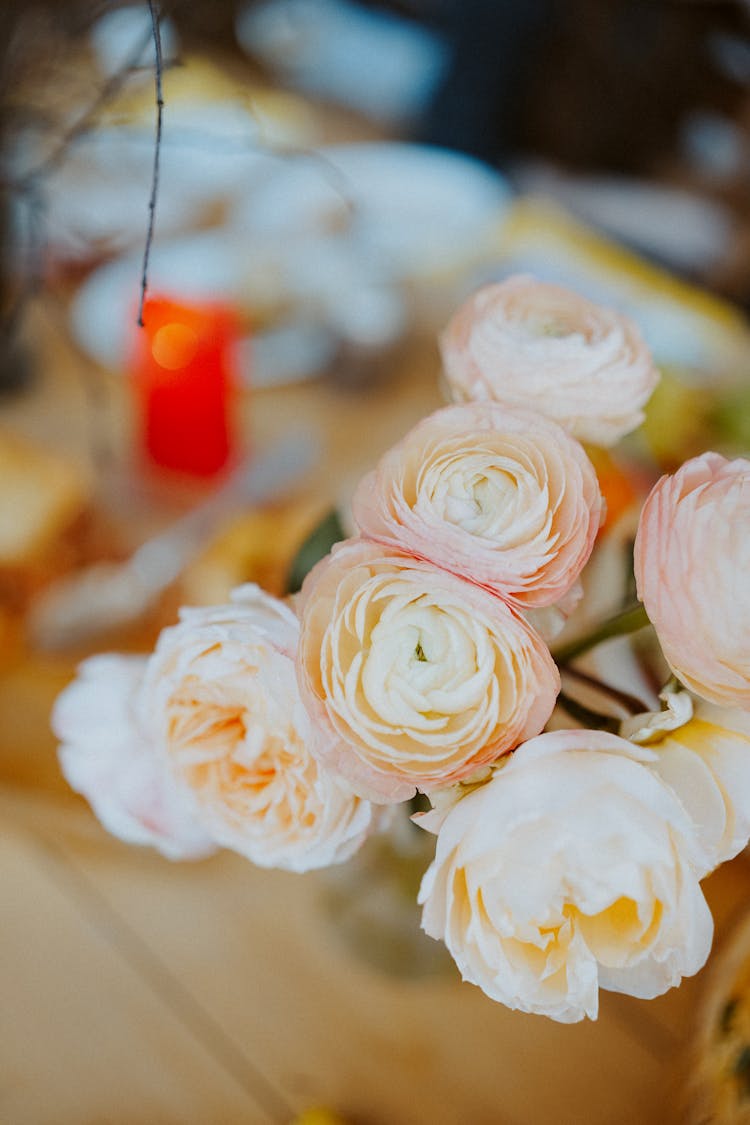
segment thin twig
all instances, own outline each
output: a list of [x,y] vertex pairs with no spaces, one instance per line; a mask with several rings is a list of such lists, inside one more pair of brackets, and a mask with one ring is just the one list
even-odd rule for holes
[[50,174],[63,162],[73,144],[89,131],[96,121],[100,112],[120,91],[136,69],[153,34],[151,28],[147,36],[142,40],[123,66],[110,76],[101,87],[88,107],[63,135],[55,148],[35,166],[9,185],[15,191],[24,191],[30,182]]
[[595,691],[610,698],[628,712],[632,714],[638,714],[649,710],[648,705],[634,695],[613,686],[579,669],[568,664],[563,669],[565,675],[575,679]]
[[581,723],[588,728],[608,731],[612,733],[619,733],[620,721],[614,718],[603,714],[585,706],[562,691],[558,697],[558,703],[573,719]]
[[144,327],[143,313],[148,283],[148,270],[155,223],[155,213],[159,183],[159,171],[162,136],[162,124],[164,103],[162,85],[162,56],[161,37],[159,24],[160,14],[155,0],[147,0],[151,17],[155,54],[156,130],[151,191],[149,202],[149,217],[142,269],[140,298],[137,323],[140,328]]

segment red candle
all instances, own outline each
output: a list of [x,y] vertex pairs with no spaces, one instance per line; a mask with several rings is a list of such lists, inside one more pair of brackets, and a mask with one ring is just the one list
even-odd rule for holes
[[218,473],[228,464],[232,451],[230,405],[233,381],[232,358],[239,331],[237,317],[231,309],[217,304],[188,304],[161,297],[151,297],[145,302],[143,314],[144,327],[137,330],[133,374],[141,418],[141,435],[144,451],[151,462],[163,468],[205,477]]

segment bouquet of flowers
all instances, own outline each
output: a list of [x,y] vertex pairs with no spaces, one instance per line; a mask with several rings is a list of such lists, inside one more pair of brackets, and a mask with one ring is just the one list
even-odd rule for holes
[[[658,481],[641,510],[633,555],[640,602],[565,644],[557,635],[586,609],[581,578],[604,517],[604,502],[588,446],[610,446],[639,426],[658,376],[639,331],[628,319],[554,285],[516,277],[480,290],[457,312],[441,338],[444,378],[452,403],[423,420],[359,483],[352,504],[358,535],[338,543],[308,574],[298,595],[281,601],[250,585],[236,590],[228,606],[183,609],[178,624],[164,630],[151,657],[106,655],[89,658],[57,702],[54,717],[63,772],[113,834],[183,860],[228,847],[260,865],[301,872],[346,861],[372,833],[388,831],[394,806],[424,794],[431,806],[414,820],[436,836],[435,854],[418,892],[424,930],[447,945],[463,976],[496,1001],[566,1022],[597,1017],[599,987],[650,999],[697,971],[708,957],[714,927],[699,881],[746,845],[750,836],[750,461],[705,453]],[[642,702],[623,690],[603,639],[636,632],[653,669],[664,668],[661,695]],[[561,674],[589,691],[588,702],[561,687]],[[657,637],[665,662],[653,663]]]

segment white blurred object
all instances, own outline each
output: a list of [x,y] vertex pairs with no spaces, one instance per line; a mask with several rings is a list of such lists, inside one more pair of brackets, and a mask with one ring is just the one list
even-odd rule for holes
[[714,113],[695,111],[684,120],[681,130],[681,149],[697,172],[723,178],[738,176],[747,160],[745,134],[735,123],[727,118]]
[[320,455],[319,439],[308,426],[284,436],[275,446],[237,469],[214,493],[175,523],[139,547],[129,559],[120,563],[98,563],[53,584],[37,598],[29,618],[29,633],[39,648],[58,649],[82,643],[102,632],[127,626],[141,617],[203,547],[222,519],[241,509],[280,498],[310,472]]
[[240,342],[238,358],[239,371],[253,387],[271,387],[313,378],[329,367],[335,359],[338,347],[336,335],[324,324],[301,320],[258,333]]
[[[156,221],[156,239],[216,221],[246,193],[257,178],[274,169],[280,150],[297,149],[316,143],[319,127],[313,112],[299,98],[259,85],[240,84],[203,59],[187,59],[184,65],[164,71],[165,102]],[[45,177],[45,234],[50,258],[86,263],[137,246],[142,247],[146,233],[155,144],[155,115],[153,77],[149,69],[135,73],[120,96],[107,104],[98,123],[82,133]],[[3,171],[20,180],[45,162],[55,143],[48,130],[29,126],[3,151]],[[62,130],[73,126],[82,109],[69,109]]]
[[380,349],[393,343],[403,335],[406,329],[406,308],[403,300],[393,288],[373,287],[354,288],[331,311],[333,325],[344,342],[363,349]]
[[685,190],[622,177],[582,177],[567,175],[546,164],[530,164],[519,169],[517,184],[523,191],[557,202],[578,218],[676,269],[700,271],[709,268],[726,254],[733,240],[734,228],[729,212],[721,205]]
[[[128,348],[134,336],[142,265],[142,253],[137,252],[100,267],[87,277],[71,304],[72,331],[78,345],[101,366],[116,370],[126,364]],[[241,289],[243,273],[243,251],[234,238],[211,231],[158,246],[153,249],[149,271],[149,288],[151,292],[189,301],[232,300]]]
[[[723,75],[734,82],[742,84],[750,84],[750,40],[724,32],[716,32],[708,37],[708,48],[714,62]],[[747,6],[750,12],[750,2]]]
[[[257,251],[230,231],[210,231],[156,246],[151,257],[149,291],[188,301],[224,301],[243,308],[255,291],[257,305],[270,299],[291,302],[287,322],[256,334],[239,344],[235,365],[241,380],[256,387],[271,386],[312,378],[331,365],[338,349],[339,332],[330,322],[330,308],[345,286],[357,287],[354,273],[342,266],[341,286],[330,283],[313,300],[314,258],[308,262],[303,283],[294,290],[288,286],[296,249],[285,242]],[[99,267],[82,284],[71,305],[71,329],[77,344],[98,363],[114,371],[126,369],[134,335],[142,256],[136,253]]]
[[[370,351],[389,346],[406,330],[406,289],[414,312],[422,290],[433,328],[442,322],[466,273],[493,253],[495,229],[509,206],[509,190],[499,174],[467,156],[413,145],[364,144],[339,146],[281,160],[265,159],[257,175],[243,181],[243,198],[222,228],[155,244],[149,273],[151,291],[185,299],[222,299],[274,323],[272,331],[254,336],[251,380],[256,387],[312,376],[331,362],[335,339]],[[73,332],[81,347],[105,367],[119,369],[126,363],[142,264],[140,249],[93,272],[80,288],[71,308]]]
[[[94,24],[89,34],[91,44],[101,74],[106,77],[112,76],[133,61],[140,44],[145,45],[137,60],[137,65],[146,68],[153,68],[155,64],[155,47],[152,35],[152,22],[147,4],[143,3],[117,8],[102,15]],[[179,42],[174,25],[168,18],[160,18],[159,25],[162,56],[165,61],[173,58],[178,54]]]
[[336,100],[379,120],[392,123],[415,117],[428,103],[446,68],[447,50],[441,39],[426,29],[389,13],[367,10],[344,0],[270,0],[240,8],[236,22],[237,41],[277,73],[281,80],[307,92]]
[[[309,156],[266,161],[262,174],[247,184],[243,200],[224,227],[156,245],[151,259],[150,290],[185,299],[224,299],[249,310],[286,310],[284,330],[256,337],[251,382],[260,385],[312,376],[330,361],[330,333],[354,344],[367,338],[366,348],[389,345],[405,330],[405,291],[425,290],[430,315],[439,323],[446,317],[467,272],[487,256],[495,226],[508,208],[510,193],[502,178],[476,160],[441,150],[396,144],[337,146]],[[73,332],[80,345],[101,364],[114,370],[124,365],[140,280],[141,250],[96,269],[83,284],[72,305]]]
[[[99,128],[81,139],[67,161],[48,180],[47,230],[57,254],[74,259],[99,252],[114,253],[145,239],[154,152],[154,124],[150,123]],[[160,162],[159,192],[156,219],[157,236],[167,236],[190,227],[211,206],[237,199],[274,159],[264,152],[259,125],[242,106],[227,101],[202,104],[174,104],[165,116]]]
[[431,147],[396,143],[364,143],[328,147],[318,151],[323,162],[297,161],[280,164],[274,174],[247,195],[235,214],[234,227],[253,237],[299,238],[304,235],[347,236],[357,248],[361,258],[385,278],[411,280],[435,271],[450,270],[480,253],[489,230],[503,217],[512,196],[505,180],[491,168],[468,156]]

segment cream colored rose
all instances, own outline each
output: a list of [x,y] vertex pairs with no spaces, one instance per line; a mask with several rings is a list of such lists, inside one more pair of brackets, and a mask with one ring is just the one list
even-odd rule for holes
[[598,1015],[598,987],[646,998],[657,996],[703,966],[711,946],[712,920],[698,881],[710,865],[685,811],[672,790],[643,762],[653,759],[652,752],[612,735],[590,731],[560,731],[541,735],[520,747],[487,783],[467,795],[449,811],[439,830],[435,859],[424,878],[418,899],[423,905],[423,928],[433,937],[444,940],[465,978],[507,1006],[569,1022]]
[[638,594],[656,631],[665,657],[680,680],[694,692],[713,703],[750,708],[750,461],[743,459],[729,461],[715,453],[706,453],[685,463],[673,476],[662,477],[650,494],[642,510],[635,545],[635,570]]
[[376,470],[362,480],[353,500],[354,519],[363,534],[387,545],[418,556],[488,587],[506,600],[523,607],[552,605],[572,589],[592,550],[600,520],[602,503],[595,472],[582,447],[555,423],[518,409],[512,410],[493,402],[448,407],[426,418],[382,458]]
[[313,745],[316,754],[361,792],[376,800],[392,802],[460,780],[540,730],[551,713],[559,687],[559,675],[545,644],[524,620],[490,592],[429,564],[362,539],[339,544],[306,578],[301,595],[302,629],[297,663],[301,692],[319,731],[329,732]]
[[326,772],[310,754],[311,727],[297,689],[294,666],[299,627],[295,614],[283,603],[250,585],[236,590],[230,606],[182,610],[180,624],[163,631],[149,665],[144,700],[157,725],[171,772],[194,801],[196,816],[217,842],[242,854],[260,866],[279,867],[299,872],[340,862],[352,855],[379,824],[381,812],[354,795],[342,781]]
[[107,831],[128,843],[154,846],[169,859],[199,858],[215,850],[215,844],[193,816],[191,804],[174,784],[156,748],[148,722],[139,713],[137,702],[146,664],[146,658],[113,654],[91,657],[79,667],[76,679],[60,694],[53,709],[52,726],[61,743],[59,757],[63,773],[73,789],[85,796]]
[[658,374],[637,326],[627,317],[595,304],[566,289],[525,276],[517,276],[479,290],[455,314],[440,339],[445,375],[454,400],[492,400],[533,410],[560,423],[578,439],[609,447],[643,422],[643,409],[658,381]]
[[714,867],[738,854],[750,841],[750,715],[739,709],[722,708],[693,697],[687,692],[665,692],[662,696],[666,705],[662,711],[634,717],[621,725],[621,733],[632,740],[644,742],[654,751],[655,759],[651,766],[673,789],[690,815],[702,844]]

